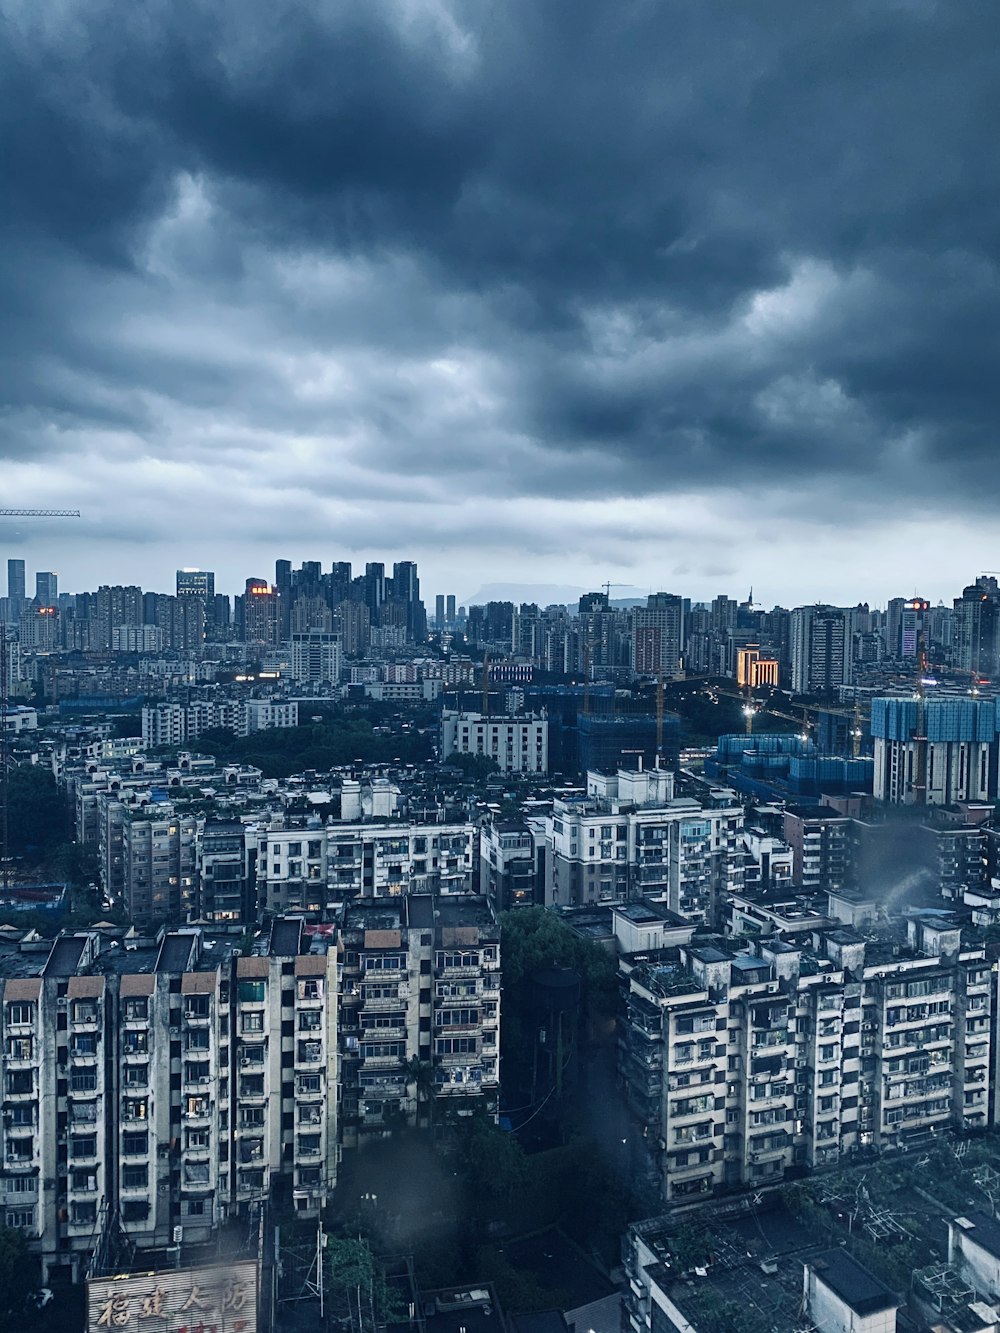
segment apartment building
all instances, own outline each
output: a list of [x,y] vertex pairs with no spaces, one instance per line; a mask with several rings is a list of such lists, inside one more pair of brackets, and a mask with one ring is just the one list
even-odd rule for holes
[[501,773],[529,773],[544,774],[548,772],[548,721],[544,714],[528,714],[509,717],[493,717],[474,712],[462,712],[444,709],[441,722],[441,759],[446,762],[451,755],[478,755],[494,760]]
[[144,748],[174,747],[195,741],[206,730],[217,728],[228,729],[241,738],[260,730],[298,726],[298,702],[293,700],[273,699],[199,699],[185,704],[170,702],[142,707],[142,742]]
[[400,1124],[418,1124],[441,1129],[480,1106],[493,1116],[498,1112],[500,999],[499,928],[489,904],[477,896],[442,898],[413,894],[394,901],[352,903],[345,908],[341,1020],[342,1142],[351,1147],[388,1134]]
[[465,894],[475,888],[479,830],[470,822],[459,824],[380,820],[323,824],[317,819],[306,820],[305,826],[285,827],[279,816],[270,822],[247,827],[247,880],[258,913],[294,911],[316,916],[354,897],[376,898],[397,897],[410,893]]
[[749,942],[695,940],[653,960],[622,961],[628,1005],[621,1032],[619,1069],[628,1104],[642,1127],[667,1202],[679,1202],[720,1188],[774,1183],[796,1169],[830,1165],[857,1149],[898,1147],[934,1129],[984,1129],[990,1120],[989,1091],[994,1052],[991,1032],[992,974],[983,948],[963,946],[960,928],[947,912],[925,911],[909,914],[902,934],[866,940],[846,927],[815,935],[812,949],[797,947],[773,936]]
[[335,950],[325,951],[323,939],[311,946],[300,919],[288,918],[273,922],[266,954],[237,958],[235,967],[234,1048],[236,1158],[232,1194],[237,1204],[266,1193],[293,1203],[297,1212],[312,1215],[323,1206],[336,1181],[338,1052],[337,1047],[337,970]]
[[852,871],[852,820],[825,806],[786,807],[783,818],[784,839],[792,851],[792,883],[794,887],[809,892],[841,889],[846,886]]
[[498,912],[541,902],[544,891],[545,842],[526,821],[488,820],[480,830],[479,862],[480,866],[479,891],[492,903]]
[[197,927],[161,933],[155,938],[90,931],[45,942],[0,943],[0,1078],[4,1087],[0,1191],[6,1224],[21,1227],[45,1267],[78,1279],[105,1223],[114,1216],[139,1251],[175,1243],[178,1227],[186,1241],[208,1240],[219,1224],[268,1192],[308,1215],[320,1210],[335,1182],[337,1155],[337,955],[322,941],[311,946],[299,921],[277,920],[255,956],[239,956],[227,937],[209,938]]
[[200,836],[205,820],[178,812],[170,802],[155,801],[138,808],[122,808],[122,851],[123,907],[130,921],[139,926],[188,920],[198,903],[200,849]]
[[555,800],[545,825],[550,851],[546,868],[546,904],[568,906],[620,901],[639,896],[663,899],[673,911],[695,921],[714,921],[717,902],[741,888],[745,856],[740,839],[744,821],[743,808],[733,799],[709,805],[692,798],[673,797],[673,775],[664,769],[637,773],[622,771],[613,778],[588,772],[588,795]]

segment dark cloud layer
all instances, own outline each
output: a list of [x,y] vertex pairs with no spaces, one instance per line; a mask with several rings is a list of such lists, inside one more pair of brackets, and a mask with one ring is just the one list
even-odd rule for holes
[[[559,557],[670,571],[688,547],[709,549],[738,503],[769,507],[771,536],[801,542],[803,512],[842,526],[844,548],[922,513],[993,518],[1000,347],[999,23],[993,5],[904,0],[827,5],[779,0],[765,6],[674,0],[377,0],[361,5],[278,0],[153,0],[141,6],[0,0],[0,127],[5,204],[0,216],[0,444],[12,500],[80,498],[92,519],[85,535],[125,543],[179,540],[229,540],[253,518],[261,543],[328,533],[357,552],[407,539],[423,552],[465,550],[475,577],[492,577],[503,554],[535,553],[557,578]],[[974,531],[963,559],[992,565]]]

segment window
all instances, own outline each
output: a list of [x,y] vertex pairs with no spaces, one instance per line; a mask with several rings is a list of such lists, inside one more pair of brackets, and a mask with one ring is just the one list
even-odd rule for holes
[[252,1012],[246,1012],[241,1015],[241,1030],[245,1033],[259,1033],[264,1031],[264,1016],[262,1012]]
[[457,1008],[440,1010],[437,1016],[437,1026],[466,1026],[477,1025],[480,1020],[480,1012],[478,1008]]
[[[96,1070],[87,1070],[73,1073],[70,1082],[70,1090],[74,1092],[96,1092],[97,1082]],[[130,1067],[126,1069],[126,1074],[132,1069],[143,1075],[143,1082],[145,1082],[145,1067]],[[126,1082],[130,1081],[126,1077]]]
[[210,1147],[210,1135],[207,1129],[195,1128],[197,1129],[187,1129],[185,1133],[185,1148],[197,1150]]
[[122,1104],[122,1115],[124,1120],[147,1120],[147,1102],[145,1097],[125,1097]]
[[304,1156],[314,1156],[319,1154],[321,1150],[321,1136],[318,1134],[304,1135],[300,1134],[298,1137],[298,1154]]
[[93,1192],[97,1190],[97,1174],[92,1170],[78,1170],[71,1171],[71,1187],[74,1191]]
[[450,1037],[448,1038],[438,1038],[435,1042],[435,1053],[439,1055],[462,1054],[477,1054],[477,1039],[473,1037]]
[[187,1050],[192,1051],[208,1050],[210,1042],[210,1035],[207,1028],[199,1028],[188,1031],[186,1039]]
[[[145,1064],[139,1065],[126,1065],[123,1070],[125,1087],[148,1087],[148,1070]],[[96,1075],[90,1075],[95,1081],[92,1086],[96,1088]],[[77,1077],[74,1075],[74,1084]]]
[[72,1010],[73,1023],[92,1023],[97,1021],[97,1009],[96,1004],[93,1000],[75,1001]]
[[266,991],[266,984],[264,980],[256,980],[252,981],[242,980],[238,982],[238,998],[241,1003],[259,1003],[265,1001]]
[[122,1140],[122,1156],[136,1156],[145,1155],[148,1151],[148,1134],[144,1132],[140,1133],[123,1133]]
[[97,1154],[97,1144],[96,1135],[74,1135],[70,1136],[69,1153],[70,1158],[76,1160],[94,1158]]
[[71,1210],[71,1223],[75,1226],[93,1227],[97,1218],[97,1205],[95,1200],[85,1202],[73,1202]]
[[208,1018],[210,1013],[210,997],[206,995],[188,995],[185,1000],[185,1018]]
[[34,1230],[35,1214],[34,1209],[8,1209],[5,1214],[5,1225],[10,1228],[26,1230]]
[[148,1017],[148,999],[144,997],[130,997],[124,1001],[124,1017],[126,1021],[145,1021]]
[[7,1052],[8,1058],[16,1060],[32,1060],[33,1046],[33,1037],[10,1037],[7,1042]]
[[195,1083],[206,1082],[210,1076],[210,1061],[187,1061],[185,1068],[185,1078],[187,1082]]
[[148,1050],[148,1034],[144,1031],[125,1031],[123,1038],[123,1050],[125,1054],[145,1054]]
[[301,980],[298,983],[298,995],[300,1000],[316,1000],[321,998],[322,993],[320,981],[315,979]]
[[95,1033],[86,1033],[84,1034],[75,1034],[72,1038],[72,1054],[76,1056],[81,1055],[92,1055],[96,1054],[97,1048],[97,1038]]
[[146,1220],[149,1213],[149,1202],[142,1200],[124,1200],[122,1204],[122,1222],[137,1222]]
[[247,1127],[262,1126],[265,1122],[265,1113],[264,1108],[243,1108],[241,1112],[241,1118],[240,1123],[242,1127]]

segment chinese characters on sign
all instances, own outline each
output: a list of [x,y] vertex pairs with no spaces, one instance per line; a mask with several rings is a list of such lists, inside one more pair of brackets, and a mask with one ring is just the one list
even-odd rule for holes
[[257,1333],[257,1263],[237,1262],[226,1267],[173,1270],[118,1278],[97,1279],[88,1281],[88,1333],[114,1333],[117,1329],[130,1333]]

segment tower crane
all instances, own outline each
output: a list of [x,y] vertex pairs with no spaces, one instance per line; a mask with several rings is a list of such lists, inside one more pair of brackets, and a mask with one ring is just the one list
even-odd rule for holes
[[0,517],[70,517],[81,518],[81,512],[76,509],[11,508],[0,508]]
[[613,587],[625,587],[630,585],[624,583],[609,581],[607,581],[598,586],[604,589],[606,595],[610,602],[610,589]]
[[[5,892],[9,886],[10,873],[9,850],[9,780],[11,763],[8,728],[9,692],[7,641],[6,622],[0,621],[0,874]],[[0,517],[27,518],[81,518],[81,512],[76,509],[10,508],[0,508]]]

